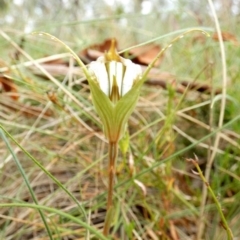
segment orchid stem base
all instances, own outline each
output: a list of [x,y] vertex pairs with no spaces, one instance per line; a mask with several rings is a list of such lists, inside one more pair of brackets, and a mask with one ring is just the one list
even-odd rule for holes
[[109,154],[108,173],[109,178],[108,183],[108,187],[107,206],[107,211],[104,225],[103,234],[106,236],[108,236],[114,214],[113,207],[113,193],[114,185],[115,169],[115,165],[118,153],[118,142],[109,142]]

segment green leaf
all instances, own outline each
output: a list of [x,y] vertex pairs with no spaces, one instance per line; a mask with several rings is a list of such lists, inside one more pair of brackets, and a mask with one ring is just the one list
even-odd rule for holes
[[104,132],[107,138],[109,138],[111,134],[111,119],[113,119],[114,110],[114,106],[113,104],[108,97],[108,96],[105,95],[99,87],[97,83],[93,80],[90,80],[89,78],[89,83],[91,91],[92,99],[94,107],[100,118],[103,124],[104,130]]
[[125,126],[137,103],[140,92],[140,89],[143,83],[143,81],[137,81],[139,82],[135,83],[131,90],[120,99],[116,105],[115,109],[115,113],[116,123],[117,124],[120,126],[120,137],[124,134],[125,128]]
[[125,131],[125,127],[128,120],[135,107],[139,97],[140,89],[143,83],[142,79],[134,84],[131,90],[126,94],[114,105],[111,101],[108,96],[105,95],[98,85],[93,79],[89,79],[89,83],[91,91],[92,96],[92,100],[96,110],[103,124],[104,128],[104,132],[106,136],[110,142],[118,142],[123,135]]

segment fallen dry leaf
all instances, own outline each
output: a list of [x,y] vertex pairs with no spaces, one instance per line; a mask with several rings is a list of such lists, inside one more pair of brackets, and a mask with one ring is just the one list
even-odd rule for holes
[[[2,74],[0,72],[0,89],[1,87],[3,91],[8,92],[10,93],[10,97],[14,100],[18,100],[19,96],[17,92],[17,87],[14,83],[9,76],[10,72],[9,71]],[[0,60],[0,68],[4,67],[8,67],[7,66],[4,62],[5,61]]]
[[[231,33],[227,32],[221,32],[222,37],[223,41],[228,41],[234,43],[234,45],[239,45],[239,43],[236,37],[236,36]],[[216,31],[214,34],[213,32],[212,38],[213,40],[218,41],[219,41],[218,35]]]
[[[160,46],[152,43],[153,44],[148,44],[143,46],[137,47],[130,50],[129,51],[129,55],[134,63],[140,64],[146,66],[150,64],[160,51],[161,50]],[[96,44],[92,45],[85,49],[80,52],[79,55],[81,58],[85,63],[89,63],[90,61],[94,61],[99,57],[105,53],[107,51],[108,51],[111,45],[111,39],[106,39],[105,41],[99,44]],[[154,64],[155,68],[159,66],[162,60],[162,57]],[[116,42],[116,46],[118,46],[117,40]],[[123,55],[125,54],[120,54]]]
[[0,85],[3,90],[3,91],[8,92],[10,93],[10,97],[14,100],[18,100],[19,99],[19,95],[17,93],[17,88],[16,86],[11,79],[5,76],[0,76]]
[[[111,43],[112,39],[106,39],[106,40],[99,44],[95,44],[91,45],[85,49],[80,52],[79,55],[80,57],[83,61],[86,64],[92,61],[94,61],[99,57],[105,53],[107,51],[108,51],[111,45]],[[118,43],[116,39],[116,46],[118,49]]]
[[[235,46],[239,46],[240,44],[238,40],[235,35],[231,34],[233,33],[225,32],[221,32],[223,41],[228,42],[232,42]],[[192,42],[195,43],[205,44],[206,40],[206,36],[202,34],[198,34],[198,35],[194,37]],[[218,35],[217,32],[214,32],[212,35],[212,39],[215,41],[219,41]]]
[[[149,44],[147,45],[146,45],[134,48],[129,51],[129,55],[132,56],[132,61],[138,64],[145,65],[149,65],[161,50],[160,46],[155,44]],[[163,58],[163,56],[159,59],[158,59],[154,65],[154,67],[158,67],[160,64]]]

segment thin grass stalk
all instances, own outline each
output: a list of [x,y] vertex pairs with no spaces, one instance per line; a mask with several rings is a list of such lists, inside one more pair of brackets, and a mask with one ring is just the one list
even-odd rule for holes
[[223,213],[221,205],[216,196],[209,183],[203,174],[199,166],[198,161],[198,159],[195,155],[195,159],[187,159],[187,160],[192,162],[196,168],[201,179],[204,183],[204,184],[210,193],[217,208],[217,209],[222,221],[222,225],[225,230],[226,230],[227,234],[228,240],[233,240],[233,235],[231,230],[228,225],[227,221]]
[[[222,94],[221,103],[220,114],[218,123],[218,127],[221,128],[223,125],[226,104],[227,82],[227,72],[226,57],[224,45],[220,25],[214,5],[212,0],[208,0],[208,2],[214,21],[219,41],[219,45],[221,58],[222,68]],[[200,218],[201,220],[198,228],[197,235],[197,240],[201,239],[204,232],[205,224],[203,220],[204,209],[206,204],[207,196],[207,186],[203,185],[200,212],[201,214]],[[217,152],[216,150],[218,147],[220,140],[220,133],[217,133],[216,136],[214,143],[214,149],[211,154],[210,158],[207,163],[206,167],[205,176],[207,183],[209,180],[212,167]]]
[[110,226],[111,224],[111,220],[113,216],[113,193],[114,185],[115,169],[115,165],[118,153],[118,143],[116,142],[110,142],[109,145],[109,153],[108,172],[108,178],[109,176],[108,182],[108,186],[107,205],[107,211],[104,226],[103,233],[106,237],[109,233]]

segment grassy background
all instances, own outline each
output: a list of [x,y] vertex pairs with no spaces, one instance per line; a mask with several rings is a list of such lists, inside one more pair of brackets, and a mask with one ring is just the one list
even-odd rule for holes
[[[100,236],[105,216],[107,180],[107,144],[104,138],[99,120],[92,106],[89,89],[80,70],[76,74],[73,69],[74,61],[62,46],[53,40],[37,35],[30,35],[31,31],[43,31],[51,33],[65,42],[78,53],[91,44],[100,43],[107,38],[116,37],[122,50],[158,38],[155,42],[164,48],[176,35],[175,31],[196,27],[207,29],[211,37],[215,30],[215,24],[207,1],[180,1],[176,2],[152,1],[152,10],[145,14],[147,1],[116,2],[112,6],[103,1],[0,1],[1,7],[0,38],[1,60],[1,76],[9,76],[16,86],[18,100],[13,99],[14,92],[7,92],[2,88],[0,95],[0,119],[1,129],[0,152],[0,239],[51,239],[105,239]],[[195,166],[185,160],[197,154],[201,168],[204,174],[213,150],[217,151],[211,170],[209,182],[221,204],[226,218],[235,238],[240,240],[239,221],[240,215],[239,200],[240,181],[239,154],[240,108],[239,87],[240,71],[239,16],[240,8],[237,1],[219,1],[214,2],[222,31],[232,34],[224,43],[227,67],[227,94],[224,124],[229,124],[222,130],[219,144],[214,147],[221,106],[222,95],[214,95],[214,90],[222,87],[223,76],[219,42],[198,33],[189,34],[166,51],[161,65],[157,68],[158,74],[165,74],[169,79],[169,86],[165,89],[147,84],[143,87],[137,107],[129,121],[130,146],[127,155],[120,154],[118,159],[115,195],[116,212],[113,223],[112,236],[116,239],[197,239],[201,218],[206,228],[198,239],[226,239],[226,232],[221,223],[220,218],[212,199],[209,195],[203,209],[201,205],[203,194],[203,183],[193,171]],[[62,60],[61,53],[65,53],[66,71],[63,65],[57,69],[57,74],[49,70],[47,77],[39,67],[27,66],[26,62],[43,59],[50,56]],[[202,83],[211,87],[212,91],[207,93],[186,89],[183,94],[176,93],[176,86],[183,81]],[[38,204],[37,209],[32,209],[33,204]],[[82,210],[77,204],[76,199],[81,204]],[[41,210],[41,206],[52,208]],[[234,15],[232,9],[239,12]],[[61,89],[55,82],[61,83]],[[19,149],[15,141],[23,148]],[[13,67],[6,71],[5,67]],[[89,235],[85,235],[87,227]]]

